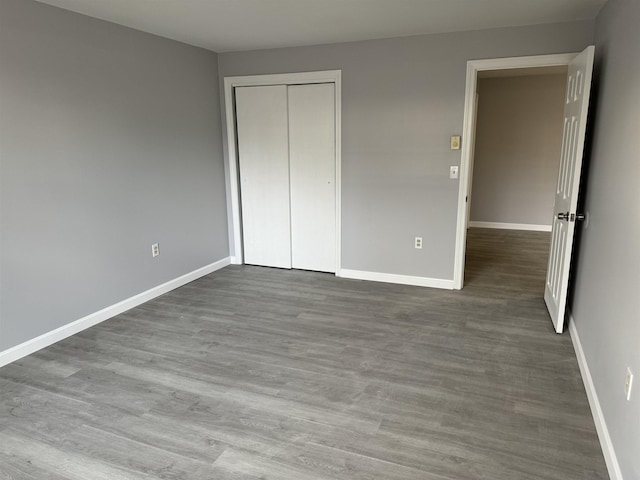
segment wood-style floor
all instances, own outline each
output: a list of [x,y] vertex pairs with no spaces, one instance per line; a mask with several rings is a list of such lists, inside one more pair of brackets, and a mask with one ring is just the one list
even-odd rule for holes
[[570,338],[554,334],[542,298],[548,234],[470,229],[466,287],[458,292],[342,279],[326,274],[245,266],[230,266],[19,361],[0,369],[0,479],[101,480],[138,479],[293,479],[560,480],[608,478]]

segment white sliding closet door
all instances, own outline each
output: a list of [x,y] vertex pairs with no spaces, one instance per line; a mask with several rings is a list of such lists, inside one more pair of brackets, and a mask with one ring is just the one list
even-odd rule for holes
[[293,85],[288,87],[289,142],[291,209],[291,251],[293,268],[329,272],[336,272],[336,190],[335,113],[334,84],[321,84]]
[[270,86],[240,87],[235,89],[239,162],[240,170],[242,216],[245,263],[284,268],[291,268],[291,246],[289,178],[287,86],[283,85]]

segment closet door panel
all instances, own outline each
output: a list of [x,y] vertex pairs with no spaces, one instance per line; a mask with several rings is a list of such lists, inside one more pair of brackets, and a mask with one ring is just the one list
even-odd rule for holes
[[289,85],[288,90],[289,138],[292,266],[294,268],[330,272],[336,272],[336,199],[335,182],[336,178],[335,163],[335,113],[334,84]]
[[242,216],[244,251],[244,262],[250,264],[286,268],[291,268],[291,245],[289,179],[287,87],[283,85],[271,86],[239,87],[235,89]]

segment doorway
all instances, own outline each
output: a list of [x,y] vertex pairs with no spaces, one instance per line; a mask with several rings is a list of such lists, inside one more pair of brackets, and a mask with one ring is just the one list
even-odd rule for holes
[[567,76],[567,66],[533,68],[483,71],[478,73],[477,108],[474,151],[470,167],[469,202],[469,227],[551,232],[555,191],[562,143],[562,123]]
[[525,290],[541,297],[544,287],[556,186],[562,142],[562,122],[568,68],[564,66],[482,71],[478,73],[475,139],[471,164],[468,203],[469,217],[465,260],[465,285],[494,284],[500,288]]
[[467,73],[462,151],[458,205],[456,245],[454,268],[454,288],[462,289],[464,282],[465,259],[468,223],[470,219],[469,200],[472,193],[472,179],[478,100],[477,94],[479,77],[486,74],[481,72],[505,72],[501,74],[507,76],[517,70],[523,71],[540,68],[547,69],[566,68],[577,54],[560,54],[556,55],[550,55],[469,61],[467,65]]
[[522,68],[551,67],[566,65],[568,70],[563,110],[562,143],[552,219],[552,235],[544,294],[545,303],[557,333],[563,333],[573,240],[577,221],[582,220],[586,217],[576,211],[578,200],[593,68],[595,47],[589,46],[579,53],[571,54],[485,60],[468,62],[465,104],[464,133],[467,140],[463,145],[457,226],[454,277],[455,288],[461,289],[464,282],[464,262],[466,246],[470,188],[476,117],[478,76],[480,71],[503,70]]

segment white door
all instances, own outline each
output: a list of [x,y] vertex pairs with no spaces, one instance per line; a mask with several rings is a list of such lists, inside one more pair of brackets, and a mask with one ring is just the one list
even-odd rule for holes
[[285,85],[270,86],[239,87],[235,89],[238,144],[244,252],[245,263],[284,268],[291,268],[291,249],[289,177],[287,89]]
[[544,298],[556,331],[562,333],[564,325],[570,267],[574,237],[577,204],[582,163],[594,57],[594,47],[590,46],[575,58],[569,65],[564,114],[564,121],[561,156],[555,201],[550,250],[545,288]]
[[289,85],[288,92],[290,175],[292,268],[331,272],[336,272],[336,201],[335,180],[336,176],[335,153],[335,111],[334,84]]

